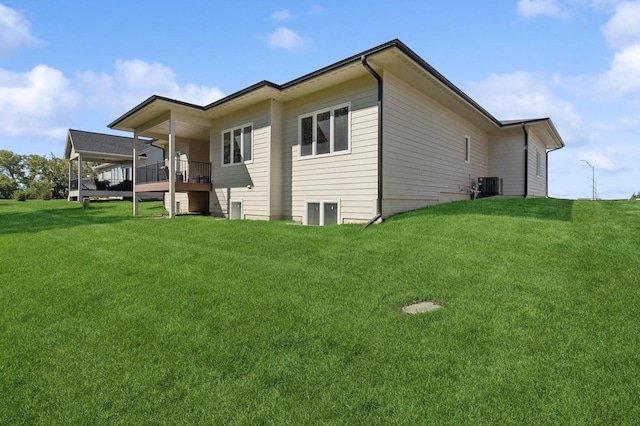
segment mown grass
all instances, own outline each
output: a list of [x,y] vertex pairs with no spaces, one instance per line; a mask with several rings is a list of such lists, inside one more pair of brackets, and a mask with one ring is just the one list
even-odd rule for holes
[[[93,203],[88,210],[70,202],[0,202],[0,424],[174,424],[635,424],[640,418],[640,269],[640,202],[586,202],[546,199],[487,199],[436,206],[398,216],[361,232],[358,226],[314,228],[275,222],[227,221],[188,215],[171,220],[151,218],[162,209],[155,202],[140,205],[144,217],[132,218],[130,202]],[[399,309],[404,303],[421,298],[439,300],[444,308],[429,314],[408,316]]]

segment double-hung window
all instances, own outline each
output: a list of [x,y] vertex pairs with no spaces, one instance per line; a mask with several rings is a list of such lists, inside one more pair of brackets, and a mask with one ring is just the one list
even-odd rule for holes
[[222,166],[252,162],[252,123],[234,128],[225,130],[222,133],[222,149],[223,153],[222,160]]
[[345,153],[350,151],[350,104],[344,104],[307,114],[299,116],[299,133],[300,157],[310,157],[338,153]]

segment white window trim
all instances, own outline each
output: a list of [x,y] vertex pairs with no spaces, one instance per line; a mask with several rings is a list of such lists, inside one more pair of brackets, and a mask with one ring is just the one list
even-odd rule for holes
[[[321,109],[308,113],[304,114],[298,116],[298,159],[302,160],[306,159],[330,156],[350,154],[352,147],[352,113],[351,102],[341,104]],[[347,141],[348,147],[346,150],[334,151],[334,118],[335,110],[340,109],[348,106],[347,127]],[[330,111],[330,149],[328,153],[317,154],[317,114],[325,112],[328,110]],[[312,143],[312,153],[309,155],[302,155],[302,119],[312,117],[312,126],[313,130]]]
[[469,135],[465,135],[465,143],[464,147],[465,153],[465,162],[466,164],[470,164],[471,156],[471,138]]
[[[255,148],[254,143],[255,139],[253,122],[252,122],[226,129],[221,132],[221,167],[228,167],[235,166],[243,164],[249,164],[253,163],[254,158]],[[224,133],[231,133],[231,156],[230,160],[233,161],[233,131],[240,129],[241,141],[240,146],[241,152],[241,156],[244,160],[244,134],[243,130],[250,126],[251,128],[251,160],[238,162],[238,163],[231,162],[227,164],[224,163]]]
[[337,224],[342,224],[341,213],[341,205],[340,200],[326,200],[305,200],[305,203],[303,219],[303,225],[308,225],[308,204],[313,203],[320,203],[320,222],[319,226],[324,226],[324,204],[337,204]]
[[[229,200],[229,204],[228,219],[231,220],[242,220],[244,217],[244,204],[243,199],[231,199]],[[232,203],[240,203],[240,218],[236,219],[232,219],[231,214],[232,207]]]

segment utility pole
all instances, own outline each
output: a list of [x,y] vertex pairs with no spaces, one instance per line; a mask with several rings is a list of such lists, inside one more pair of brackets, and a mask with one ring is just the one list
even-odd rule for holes
[[595,169],[593,165],[586,160],[579,160],[585,162],[592,170],[592,178],[591,176],[592,184],[592,200],[595,200],[596,198],[596,192],[595,187],[596,189],[595,174]]

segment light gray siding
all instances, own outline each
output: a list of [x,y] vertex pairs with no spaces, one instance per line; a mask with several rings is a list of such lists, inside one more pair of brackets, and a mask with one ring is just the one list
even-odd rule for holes
[[[471,179],[486,175],[488,171],[488,137],[486,132],[454,113],[393,74],[384,72],[384,126],[383,217],[437,203],[471,198],[468,191]],[[471,141],[471,153],[469,163],[465,162],[465,136],[469,136]]]
[[[283,196],[283,203],[290,202],[293,220],[303,221],[306,202],[321,201],[339,201],[340,211],[339,223],[362,222],[371,219],[375,214],[375,205],[377,193],[377,87],[374,79],[366,76],[296,100],[285,104],[283,122],[284,158],[289,158],[290,164],[283,163],[283,182],[290,182],[291,188],[290,201],[287,196]],[[350,102],[351,120],[351,152],[313,157],[299,157],[299,140],[298,136],[299,116]]]
[[524,133],[520,127],[502,129],[498,132],[490,134],[489,151],[489,176],[495,176],[503,179],[503,196],[524,196],[524,162],[525,157],[524,144]]
[[[227,216],[231,200],[242,202],[243,219],[269,219],[269,147],[271,135],[270,120],[270,102],[264,102],[232,115],[216,119],[210,132],[211,150],[211,159],[213,170],[213,192],[210,203],[211,214]],[[244,125],[252,122],[253,136],[253,145],[252,160],[250,163],[222,166],[222,131]]]
[[[529,183],[528,184],[528,192],[527,196],[534,197],[547,197],[546,182],[546,163],[545,146],[535,132],[536,131],[529,131],[529,145],[528,168]],[[539,174],[537,168],[537,153],[539,156],[540,161]]]
[[[176,192],[175,194],[176,210],[175,210],[177,214],[184,213],[189,213],[189,198],[188,193],[184,192]],[[163,203],[166,210],[169,211],[170,209],[170,199],[169,192],[164,192],[164,199]]]
[[[290,180],[284,180],[285,170],[290,168],[291,160],[289,152],[289,158],[285,158],[285,152],[282,131],[283,109],[283,104],[275,101],[271,101],[270,113],[271,131],[270,142],[269,147],[270,151],[269,155],[270,159],[269,167],[270,183],[269,203],[270,205],[270,219],[289,219],[291,216],[290,202],[291,184]],[[285,175],[290,176],[289,172]]]

